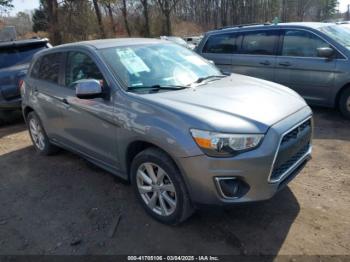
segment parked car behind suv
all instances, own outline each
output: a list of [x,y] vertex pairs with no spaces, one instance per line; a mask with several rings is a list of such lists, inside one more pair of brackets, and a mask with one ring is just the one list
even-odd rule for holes
[[21,100],[19,88],[20,83],[24,78],[28,69],[32,56],[37,52],[50,46],[47,39],[32,39],[28,40],[24,40],[4,42],[0,42],[0,123],[3,121],[8,119],[12,111],[21,109]]
[[148,213],[162,223],[175,224],[186,219],[199,204],[216,205],[227,205],[269,199],[299,173],[311,155],[312,112],[303,99],[293,91],[277,84],[241,75],[223,76],[216,67],[190,50],[168,41],[148,39],[115,39],[75,43],[52,48],[35,55],[22,89],[23,111],[34,146],[40,154],[51,154],[61,147],[79,154],[99,166],[122,178],[131,181],[138,199]]
[[204,57],[215,62],[217,66],[226,71],[239,73],[276,82],[292,88],[307,100],[310,104],[322,106],[339,108],[345,117],[350,118],[350,32],[340,25],[323,23],[288,23],[276,25],[266,25],[240,26],[208,32],[197,48],[197,52]]

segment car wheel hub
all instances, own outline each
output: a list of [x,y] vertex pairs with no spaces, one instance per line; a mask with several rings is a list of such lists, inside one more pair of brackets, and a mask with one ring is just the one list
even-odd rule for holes
[[41,127],[39,123],[36,119],[32,118],[29,122],[30,133],[34,143],[37,148],[41,150],[44,150],[45,146],[44,134],[43,133]]
[[159,215],[164,216],[168,216],[174,213],[177,205],[177,198],[175,188],[170,178],[166,172],[162,168],[157,165],[153,163],[144,163],[138,168],[136,178],[138,190],[140,194],[142,199],[150,210]]

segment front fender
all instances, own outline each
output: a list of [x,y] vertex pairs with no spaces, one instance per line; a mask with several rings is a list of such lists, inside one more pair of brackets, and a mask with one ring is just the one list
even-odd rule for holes
[[126,153],[130,144],[136,141],[146,142],[154,145],[160,148],[169,154],[173,159],[201,155],[203,154],[193,139],[190,134],[190,127],[184,117],[170,111],[159,106],[146,103],[142,101],[133,101],[130,99],[118,99],[119,102],[116,106],[116,120],[118,124],[117,145],[118,146],[121,163],[125,163]]

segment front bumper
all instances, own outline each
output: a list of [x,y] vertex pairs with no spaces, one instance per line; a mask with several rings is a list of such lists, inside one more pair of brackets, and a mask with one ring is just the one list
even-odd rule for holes
[[[312,113],[310,107],[305,108],[272,126],[265,135],[263,143],[255,150],[241,154],[235,157],[229,158],[214,158],[203,155],[179,159],[179,166],[184,175],[192,201],[197,204],[216,205],[234,204],[266,200],[272,197],[300,172],[310,158],[312,149],[311,142],[305,154],[302,155],[295,164],[289,168],[280,180],[272,181],[270,178],[272,169],[281,140],[281,137],[289,130],[305,120],[310,118]],[[249,186],[249,190],[242,196],[237,198],[227,198],[223,196],[217,182],[217,178],[228,178],[232,177],[242,181]]]

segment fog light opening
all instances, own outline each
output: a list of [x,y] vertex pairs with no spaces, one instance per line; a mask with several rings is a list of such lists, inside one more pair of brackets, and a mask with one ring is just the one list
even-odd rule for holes
[[246,183],[239,179],[235,177],[219,177],[215,178],[218,188],[218,189],[223,197],[227,199],[234,199],[239,198],[246,194],[249,189],[249,187]]

